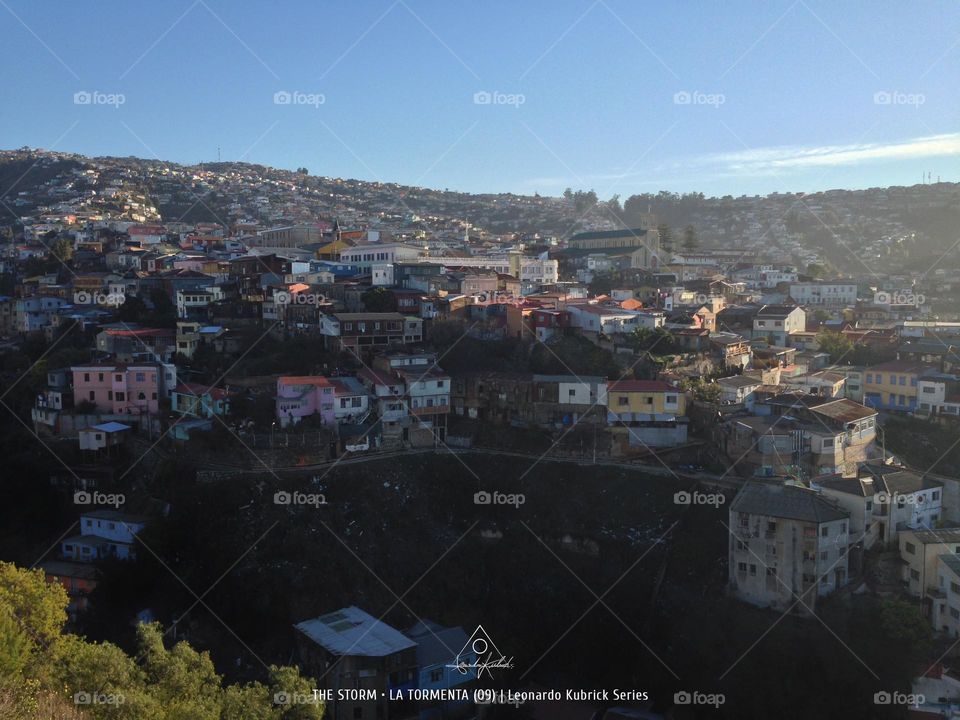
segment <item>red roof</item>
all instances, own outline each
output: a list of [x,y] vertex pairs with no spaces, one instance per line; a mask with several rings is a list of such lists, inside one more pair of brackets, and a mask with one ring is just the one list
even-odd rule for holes
[[332,383],[324,376],[285,376],[278,379],[278,384],[287,385],[305,385],[328,386]]
[[140,328],[138,329],[108,329],[105,331],[108,335],[124,337],[155,336],[175,336],[175,330],[166,328]]
[[208,394],[214,399],[221,400],[227,398],[232,394],[225,389],[202,385],[194,383],[179,382],[174,391],[180,394],[201,397]]
[[161,235],[166,233],[166,229],[164,226],[152,225],[131,225],[127,231],[128,235]]
[[662,380],[622,380],[609,383],[607,392],[676,392],[677,388]]

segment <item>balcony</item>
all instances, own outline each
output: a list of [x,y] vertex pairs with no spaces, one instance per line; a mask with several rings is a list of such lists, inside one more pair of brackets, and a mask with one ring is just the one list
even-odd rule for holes
[[447,403],[443,405],[439,405],[416,407],[410,407],[408,412],[412,415],[417,416],[447,414],[450,412],[450,407]]

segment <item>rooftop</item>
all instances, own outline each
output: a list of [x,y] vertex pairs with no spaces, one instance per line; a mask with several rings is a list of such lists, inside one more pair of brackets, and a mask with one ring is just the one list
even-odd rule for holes
[[298,623],[294,627],[310,639],[335,655],[382,657],[415,647],[417,643],[404,635],[399,631],[355,606],[350,606],[341,610]]
[[608,388],[608,392],[679,392],[679,390],[665,381],[661,380],[620,380],[609,383]]
[[731,504],[730,511],[734,512],[818,523],[830,522],[849,518],[849,514],[825,499],[815,491],[797,486],[754,483],[746,483]]

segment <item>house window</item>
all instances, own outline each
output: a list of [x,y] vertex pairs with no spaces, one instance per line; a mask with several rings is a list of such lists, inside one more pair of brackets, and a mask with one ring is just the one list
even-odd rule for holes
[[755,564],[750,564],[749,567],[749,572],[751,576],[756,576],[757,574],[757,565]]
[[932,496],[932,501],[936,501],[940,499],[940,491],[933,491]]
[[95,401],[95,391],[91,391],[93,390],[89,391],[89,400],[91,401]]
[[920,576],[919,571],[915,570],[910,570],[910,575],[911,579],[915,580],[919,580]]
[[767,577],[774,577],[774,579],[777,575],[777,571],[776,568],[771,567],[767,567],[769,568],[766,568],[766,573]]
[[624,406],[628,405],[628,398],[624,396],[620,396],[618,399],[618,405],[620,406]]
[[950,591],[956,594],[960,594],[960,584],[952,581],[950,583]]
[[430,683],[436,683],[442,681],[443,673],[442,669],[435,669],[430,672]]
[[650,405],[652,405],[655,399],[651,396],[649,396],[645,398],[645,404]]
[[821,532],[820,533],[821,537],[829,537],[829,526],[825,526],[821,528]]
[[115,375],[115,381],[118,382],[122,382],[123,378],[123,376],[119,374]]
[[905,551],[909,554],[915,554],[916,548],[914,544],[909,542],[906,542],[904,547]]
[[960,620],[960,610],[956,609],[957,608],[950,607],[950,616],[954,619]]
[[115,395],[115,399],[118,401],[124,401],[125,399],[125,393],[123,392],[117,392]]
[[89,382],[90,380],[90,374],[88,373],[84,373],[84,380],[85,382]]
[[137,382],[144,382],[145,380],[145,374],[143,373],[136,373],[135,376]]
[[668,404],[676,404],[677,400],[677,396],[675,395],[667,395],[664,401]]

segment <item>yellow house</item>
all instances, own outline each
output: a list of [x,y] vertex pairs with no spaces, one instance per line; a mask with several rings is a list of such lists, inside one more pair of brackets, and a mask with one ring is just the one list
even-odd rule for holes
[[918,401],[918,379],[925,374],[938,371],[935,366],[904,360],[896,360],[866,368],[864,372],[864,393],[863,404],[874,408],[907,411],[915,411]]
[[330,242],[322,246],[315,251],[316,258],[322,260],[338,260],[340,256],[341,251],[349,249],[353,247],[353,243],[339,239]]
[[686,396],[681,390],[662,380],[622,380],[609,383],[607,391],[607,402],[608,412],[616,415],[641,413],[650,414],[685,415],[686,409]]
[[607,418],[611,434],[611,453],[616,456],[627,455],[638,452],[649,452],[652,448],[680,446],[687,442],[688,419],[684,417],[686,409],[686,396],[681,390],[664,381],[634,380],[612,381],[607,388]]

